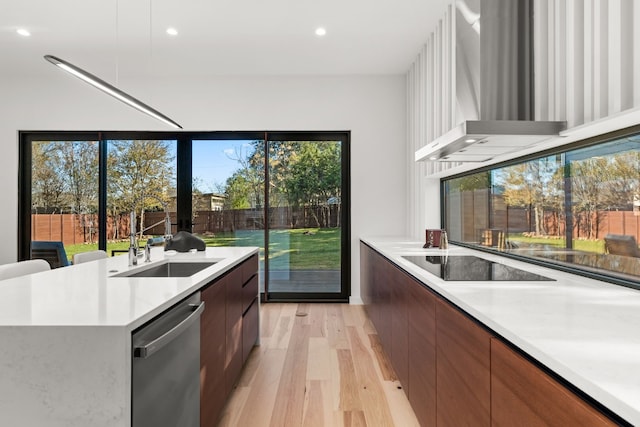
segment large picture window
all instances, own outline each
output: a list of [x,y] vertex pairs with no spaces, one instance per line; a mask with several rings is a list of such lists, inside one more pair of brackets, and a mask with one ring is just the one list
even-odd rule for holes
[[588,142],[563,151],[549,152],[539,156],[443,180],[444,225],[451,241],[477,248],[496,252],[627,285],[640,287],[640,153],[640,137],[639,128],[633,133]]

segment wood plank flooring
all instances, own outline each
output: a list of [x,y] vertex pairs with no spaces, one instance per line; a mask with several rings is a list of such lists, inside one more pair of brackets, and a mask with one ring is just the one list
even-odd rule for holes
[[333,427],[420,426],[385,354],[381,350],[379,340],[362,306],[343,304],[326,304],[266,303],[261,305],[261,345],[253,349],[243,373],[224,410],[219,426],[266,427]]

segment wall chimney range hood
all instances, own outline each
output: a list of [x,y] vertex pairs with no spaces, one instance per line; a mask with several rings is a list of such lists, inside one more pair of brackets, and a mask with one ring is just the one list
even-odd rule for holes
[[461,119],[460,124],[441,136],[429,142],[415,153],[415,161],[468,162],[485,162],[496,156],[518,151],[557,136],[566,128],[566,121],[535,121],[533,117],[533,43],[532,0],[457,0],[455,18],[455,88],[456,116]]
[[566,129],[566,122],[556,121],[495,120],[466,120],[457,126],[420,149],[415,154],[415,161],[425,160],[453,162],[483,162],[489,160],[498,155],[511,153],[541,142],[552,137],[558,137],[560,132]]

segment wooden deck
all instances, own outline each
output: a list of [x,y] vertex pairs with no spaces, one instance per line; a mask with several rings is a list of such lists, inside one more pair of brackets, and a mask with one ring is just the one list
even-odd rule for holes
[[338,270],[292,270],[288,271],[270,271],[269,276],[269,292],[294,292],[311,293],[328,292],[339,293],[341,289],[341,272]]

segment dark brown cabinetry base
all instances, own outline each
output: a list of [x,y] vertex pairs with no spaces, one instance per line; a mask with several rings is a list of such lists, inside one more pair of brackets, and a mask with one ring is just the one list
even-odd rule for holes
[[616,425],[566,388],[499,340],[491,339],[491,393],[492,399],[491,404],[492,426],[501,427],[510,427],[516,425],[524,425],[533,427],[553,426],[599,427]]
[[437,390],[437,425],[456,427],[461,426],[490,427],[490,335],[461,313],[442,300],[438,300],[436,310],[437,374],[436,378]]
[[408,283],[409,292],[408,311],[408,354],[409,384],[404,387],[417,418],[422,426],[436,426],[436,299],[434,295],[421,286]]
[[512,350],[489,330],[364,243],[360,246],[361,264],[361,294],[371,320],[380,336],[380,340],[400,380],[421,425],[426,426],[497,426],[609,426],[618,425],[583,399],[549,376],[542,370]]
[[226,401],[227,396],[223,372],[225,368],[226,353],[225,292],[224,284],[218,285],[214,284],[203,290],[201,294],[202,300],[205,304],[205,311],[201,319],[201,365],[200,374],[201,388],[200,392],[201,400],[200,410],[201,426],[210,426],[214,425]]
[[[257,284],[258,262],[256,254],[224,275],[203,288],[201,296],[206,305],[201,320],[201,347],[200,358],[201,369],[200,373],[201,383],[200,423],[202,427],[212,427],[216,426],[222,410],[241,372],[244,363],[258,338],[258,308],[257,287],[245,289],[254,278]],[[248,299],[248,292],[255,289],[254,303],[243,312]]]

